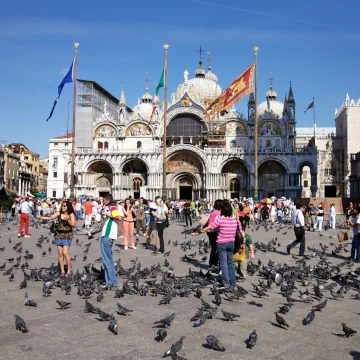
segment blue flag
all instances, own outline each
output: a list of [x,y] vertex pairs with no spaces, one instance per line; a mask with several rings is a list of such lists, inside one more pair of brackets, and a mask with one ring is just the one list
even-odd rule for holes
[[54,102],[52,109],[49,116],[46,121],[48,121],[52,116],[57,103],[59,99],[64,86],[66,83],[70,83],[74,81],[73,76],[73,67],[74,61],[73,61],[68,72],[64,78],[61,83],[58,87],[58,95]]

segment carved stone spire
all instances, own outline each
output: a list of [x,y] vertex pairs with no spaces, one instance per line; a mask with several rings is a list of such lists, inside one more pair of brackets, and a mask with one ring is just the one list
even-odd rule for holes
[[122,90],[119,102],[119,107],[124,107],[126,104],[125,96],[124,94],[124,90]]
[[288,99],[288,103],[293,104],[295,103],[295,101],[292,88],[291,81],[290,84]]

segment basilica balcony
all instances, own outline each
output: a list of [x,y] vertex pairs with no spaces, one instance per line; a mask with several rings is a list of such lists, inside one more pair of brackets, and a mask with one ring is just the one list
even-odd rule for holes
[[[261,148],[257,149],[259,154],[270,153],[275,154],[273,153],[280,154],[293,154],[297,153],[310,154],[318,152],[316,148],[306,147],[300,149],[292,148],[283,148],[269,147]],[[225,147],[205,147],[204,149],[205,153],[216,154],[250,154],[255,152],[253,148],[243,147],[223,148]]]
[[[137,154],[141,152],[144,152],[144,150],[140,148],[136,149],[127,149],[115,148],[107,149],[101,148],[103,149],[83,148],[76,148],[75,150],[75,154],[87,154],[91,155],[102,154]],[[146,153],[153,153],[158,151],[155,149],[149,149],[151,150],[146,150]],[[70,154],[71,153],[71,149],[68,149],[64,150],[64,153]]]

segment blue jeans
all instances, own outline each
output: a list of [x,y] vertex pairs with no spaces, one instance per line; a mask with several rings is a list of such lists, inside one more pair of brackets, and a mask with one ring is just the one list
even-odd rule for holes
[[77,210],[76,213],[76,217],[77,219],[81,219],[82,217],[82,211],[81,210]]
[[112,247],[113,243],[115,240],[108,237],[103,237],[102,236],[100,245],[101,247],[102,261],[104,266],[105,272],[105,283],[110,286],[116,286],[117,284],[116,272],[115,269],[114,262],[112,254]]
[[351,251],[351,258],[357,261],[360,261],[360,241],[359,234],[357,234],[353,236]]
[[234,286],[236,285],[236,281],[235,268],[233,260],[234,244],[234,242],[227,242],[225,243],[217,243],[217,248],[220,264],[220,268],[222,272],[223,281],[228,284]]
[[278,223],[281,224],[283,223],[283,220],[282,222],[283,218],[282,216],[278,216]]
[[149,213],[145,213],[145,226],[148,227],[150,223],[150,214]]

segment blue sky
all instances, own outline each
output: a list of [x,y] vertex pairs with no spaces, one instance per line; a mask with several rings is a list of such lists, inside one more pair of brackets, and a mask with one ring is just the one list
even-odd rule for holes
[[[291,80],[297,105],[297,119],[299,127],[312,126],[313,117],[310,112],[304,115],[304,111],[315,96],[317,126],[334,126],[334,109],[342,104],[347,91],[353,99],[360,97],[359,82],[360,32],[358,26],[358,14],[360,10],[360,0],[327,1],[323,0],[306,0],[299,2],[259,0],[253,3],[236,0],[199,1],[195,0],[109,1],[103,3],[77,0],[56,2],[41,0],[30,2],[21,0],[3,3],[0,18],[0,35],[1,121],[0,140],[25,143],[30,149],[39,153],[44,157],[48,151],[48,139],[66,132],[68,101],[72,101],[72,85],[65,87],[52,119],[45,122],[57,93],[57,88],[63,77],[62,72],[70,65],[73,55],[73,41],[80,42],[78,78],[95,80],[118,98],[123,86],[128,106],[133,107],[145,91],[145,72],[153,79],[149,89],[153,93],[163,67],[163,44],[169,43],[169,95],[183,80],[183,70],[188,67],[191,78],[198,64],[199,54],[197,50],[200,45],[213,56],[213,70],[219,78],[219,83],[223,89],[253,61],[253,45],[259,45],[259,102],[263,101],[269,85],[269,70],[275,75],[274,86],[282,102]],[[236,105],[238,109],[246,113],[247,98]]]

